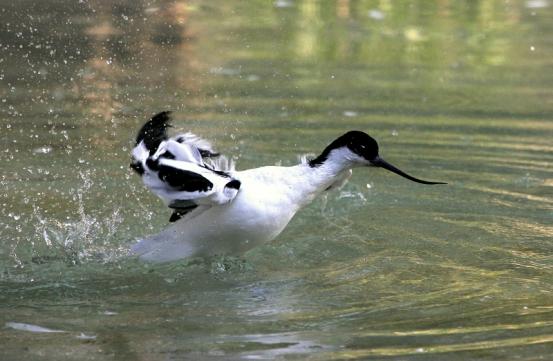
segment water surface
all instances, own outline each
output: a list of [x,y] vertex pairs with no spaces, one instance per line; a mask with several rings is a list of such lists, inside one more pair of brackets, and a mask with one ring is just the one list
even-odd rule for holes
[[[551,1],[327,1],[278,1],[274,2],[178,1],[24,1],[0,6],[0,145],[0,359],[5,360],[127,360],[236,359],[547,360],[553,352],[553,100],[553,26]],[[351,129],[365,130],[379,141],[384,158],[420,178],[450,182],[448,186],[421,186],[382,170],[358,169],[347,186],[318,200],[298,214],[279,238],[238,258],[221,257],[155,266],[131,260],[125,255],[133,239],[162,230],[171,215],[128,168],[132,137],[147,117],[160,110],[174,110],[176,130],[191,130],[215,142],[221,151],[233,156],[240,169],[270,164],[292,165],[299,154],[319,152],[337,136]]]

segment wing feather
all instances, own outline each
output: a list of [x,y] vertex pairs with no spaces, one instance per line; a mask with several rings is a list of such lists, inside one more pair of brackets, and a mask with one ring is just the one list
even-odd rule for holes
[[136,145],[132,151],[132,161],[131,166],[142,178],[146,186],[174,210],[170,220],[172,222],[197,209],[207,209],[197,205],[210,206],[224,204],[233,200],[240,188],[241,182],[234,177],[234,166],[233,162],[213,150],[211,143],[189,132],[168,138],[166,132],[167,128],[171,126],[169,112],[163,112],[152,117],[141,129],[136,139]]
[[158,168],[158,176],[161,181],[166,183],[176,191],[195,192],[208,192],[213,189],[213,183],[200,173],[189,170],[177,168],[170,165],[161,164]]

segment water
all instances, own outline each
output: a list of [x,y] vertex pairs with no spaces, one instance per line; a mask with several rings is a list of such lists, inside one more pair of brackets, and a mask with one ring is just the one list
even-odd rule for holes
[[[553,145],[552,2],[544,1],[425,2],[328,1],[224,2],[144,1],[20,2],[2,5],[0,45],[0,162],[0,359],[5,360],[126,360],[237,359],[548,360],[553,352]],[[418,177],[449,182],[447,186],[420,186],[385,171],[358,169],[346,188],[319,199],[300,213],[278,239],[239,258],[224,257],[152,266],[125,257],[132,239],[163,229],[170,214],[128,169],[129,153],[136,130],[149,115],[168,108],[174,111],[178,130],[191,130],[215,142],[220,150],[235,157],[239,169],[268,164],[292,165],[300,153],[317,152],[348,129],[363,129],[379,140],[384,158]]]

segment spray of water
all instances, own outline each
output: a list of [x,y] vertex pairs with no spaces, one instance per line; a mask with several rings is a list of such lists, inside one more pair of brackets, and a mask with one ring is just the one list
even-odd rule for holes
[[126,254],[126,250],[113,246],[116,233],[123,220],[120,214],[120,208],[114,209],[109,217],[100,219],[88,213],[85,208],[84,197],[94,186],[90,172],[81,172],[80,177],[82,181],[82,186],[74,192],[73,198],[77,204],[77,218],[65,221],[49,218],[43,215],[38,207],[33,207],[33,216],[36,221],[35,238],[33,242],[32,263],[45,263],[53,261],[62,261],[68,264],[78,264],[89,261],[106,262],[112,261]]

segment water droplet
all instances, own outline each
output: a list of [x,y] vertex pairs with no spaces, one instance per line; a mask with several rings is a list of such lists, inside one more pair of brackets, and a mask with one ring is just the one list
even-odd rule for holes
[[371,9],[370,11],[369,9],[368,16],[371,18],[375,20],[383,20],[385,17],[384,13],[381,11],[377,9]]
[[274,6],[278,8],[285,8],[293,6],[293,2],[288,0],[278,0],[274,2]]
[[548,0],[528,0],[525,5],[526,5],[527,8],[535,8],[533,9],[540,8],[544,8],[549,6],[549,4]]
[[52,151],[52,147],[48,146],[45,146],[41,147],[33,149],[32,153],[35,154],[47,154],[51,152]]
[[83,340],[94,340],[98,337],[94,335],[88,335],[81,332],[78,336],[74,336],[78,339]]

